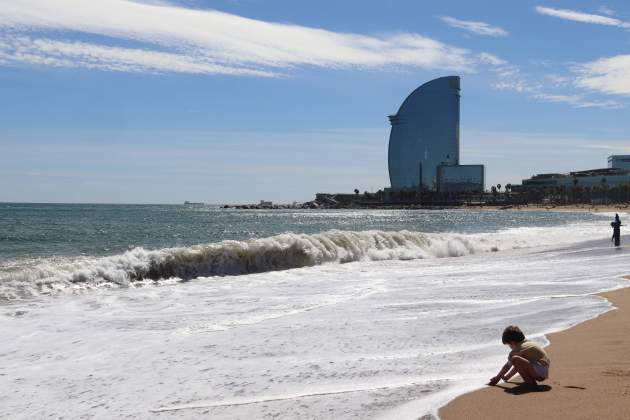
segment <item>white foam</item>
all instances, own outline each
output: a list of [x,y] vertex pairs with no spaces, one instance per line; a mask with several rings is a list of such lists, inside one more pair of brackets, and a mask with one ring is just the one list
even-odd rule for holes
[[[384,248],[383,260],[369,256],[374,246],[356,245],[376,240],[343,233],[352,243],[344,255],[365,255],[361,259],[340,264],[336,260],[318,265],[223,278],[205,277],[186,283],[173,282],[159,287],[103,289],[74,296],[17,301],[1,306],[0,329],[3,333],[0,369],[0,381],[12,390],[3,394],[0,417],[23,419],[56,416],[109,418],[113,417],[154,418],[158,409],[160,417],[181,419],[197,417],[220,419],[273,417],[281,419],[306,418],[416,418],[435,411],[444,402],[462,392],[482,386],[508,353],[499,340],[504,325],[517,324],[536,338],[610,310],[610,305],[593,293],[625,284],[618,276],[627,273],[628,249],[611,249],[605,229],[594,242],[547,248],[550,241],[596,239],[597,226],[584,224],[575,232],[571,228],[515,230],[473,235],[421,235],[417,242],[421,259],[398,259],[414,248],[399,240],[405,249]],[[93,259],[83,259],[64,264],[94,264]],[[467,254],[457,258],[434,258],[441,255]],[[299,241],[325,244],[310,237]],[[338,246],[342,239],[329,239]],[[497,246],[501,252],[488,252]]]
[[535,227],[510,229],[493,233],[474,234],[371,231],[354,232],[334,230],[313,235],[288,233],[249,241],[226,241],[189,247],[150,250],[135,248],[119,255],[104,257],[57,258],[7,263],[0,277],[0,301],[21,299],[42,295],[67,292],[76,293],[101,287],[136,287],[170,279],[177,280],[188,280],[200,277],[234,275],[281,270],[325,264],[362,261],[400,260],[453,257],[512,249],[555,246],[606,237],[608,230],[604,223],[591,222],[564,226],[540,228]]

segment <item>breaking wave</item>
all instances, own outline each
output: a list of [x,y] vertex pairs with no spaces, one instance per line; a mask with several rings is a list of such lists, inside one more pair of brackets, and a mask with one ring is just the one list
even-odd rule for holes
[[78,292],[82,290],[103,287],[124,287],[169,280],[174,281],[184,281],[202,277],[238,275],[319,265],[330,263],[344,263],[366,260],[401,260],[461,256],[477,252],[496,251],[496,246],[463,235],[449,234],[430,234],[406,231],[393,232],[379,231],[365,231],[359,232],[332,230],[317,234],[300,234],[288,233],[265,238],[246,241],[230,241],[185,247],[150,250],[135,248],[121,254],[107,257],[53,258],[35,261],[26,267],[22,264],[12,268],[7,266],[0,274],[0,300],[9,301],[64,292]]

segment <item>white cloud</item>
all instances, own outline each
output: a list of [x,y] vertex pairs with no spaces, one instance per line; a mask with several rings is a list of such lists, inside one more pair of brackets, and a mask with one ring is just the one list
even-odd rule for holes
[[11,61],[54,67],[67,67],[97,69],[109,71],[136,72],[173,72],[207,74],[245,75],[262,76],[273,76],[273,73],[258,70],[218,65],[211,62],[205,62],[203,57],[193,57],[185,55],[139,49],[134,49],[96,45],[82,42],[66,42],[47,39],[34,39],[24,36],[10,38],[0,42],[0,63],[3,56],[7,63]]
[[536,93],[534,96],[539,99],[549,102],[564,103],[569,103],[573,104],[580,100],[580,97],[577,95],[554,94],[544,93]]
[[578,66],[575,70],[579,75],[576,84],[580,87],[598,91],[603,93],[626,96],[630,96],[630,54],[620,55],[607,58],[602,58],[595,61]]
[[[338,32],[303,26],[262,21],[211,10],[196,10],[150,2],[137,2],[126,0],[103,0],[86,2],[82,0],[13,0],[0,3],[0,29],[5,41],[0,54],[5,60],[56,65],[92,66],[98,68],[123,71],[142,71],[147,70],[210,73],[267,75],[300,66],[315,66],[333,68],[358,67],[362,68],[411,67],[459,71],[470,70],[475,61],[467,50],[455,47],[415,33],[399,33],[377,36]],[[78,33],[107,37],[107,45],[50,38],[61,38]],[[44,31],[50,34],[45,38],[32,35],[31,31]],[[111,43],[125,43],[115,47]]]
[[528,93],[532,92],[533,88],[526,83],[526,82],[522,80],[516,79],[517,80],[510,81],[504,80],[500,80],[492,84],[492,87],[497,90],[510,91],[521,93]]
[[583,95],[573,94],[555,94],[541,92],[533,94],[533,96],[541,101],[555,103],[563,103],[571,105],[577,108],[594,108],[617,109],[624,107],[618,102],[609,100],[603,101],[599,101],[586,99]]
[[533,82],[527,77],[523,75],[518,67],[503,60],[499,59],[492,69],[498,79],[491,85],[493,89],[504,91],[509,91],[519,93],[541,102],[566,104],[576,108],[592,108],[615,109],[624,108],[623,104],[617,101],[611,100],[594,100],[581,93],[549,92],[550,87],[548,83],[542,83],[545,81],[550,81],[553,88],[565,87],[571,79],[557,75],[547,75],[543,79]]
[[440,19],[447,24],[452,27],[464,30],[477,35],[489,36],[493,36],[497,37],[502,36],[507,36],[509,33],[502,28],[488,24],[488,23],[477,21],[467,21],[448,16],[441,16]]
[[628,23],[612,17],[585,13],[567,9],[558,9],[540,6],[536,6],[535,11],[541,14],[572,21],[586,23],[620,27],[625,28],[630,28],[630,23]]
[[477,55],[478,58],[482,63],[487,64],[494,66],[502,66],[508,64],[506,61],[500,58],[495,55],[485,52],[482,52]]
[[570,77],[563,76],[556,74],[546,74],[544,77],[546,81],[550,82],[553,86],[558,87],[563,87],[568,85],[571,81]]

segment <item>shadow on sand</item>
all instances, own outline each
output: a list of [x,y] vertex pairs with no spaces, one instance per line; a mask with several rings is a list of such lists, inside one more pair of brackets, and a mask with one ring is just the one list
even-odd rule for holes
[[549,385],[535,385],[535,386],[519,383],[513,387],[509,387],[501,385],[495,385],[498,387],[504,389],[504,392],[515,395],[519,395],[536,392],[548,392],[553,388]]

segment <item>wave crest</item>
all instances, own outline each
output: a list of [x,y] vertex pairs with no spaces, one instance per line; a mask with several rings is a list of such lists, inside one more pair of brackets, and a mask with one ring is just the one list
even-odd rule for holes
[[364,260],[400,260],[439,257],[459,256],[481,251],[497,251],[492,247],[484,247],[482,242],[472,242],[464,236],[443,234],[437,235],[406,231],[391,232],[383,231],[365,231],[359,232],[332,230],[317,234],[301,234],[287,233],[266,238],[243,241],[224,241],[219,243],[155,250],[135,248],[122,254],[99,258],[51,259],[39,261],[27,268],[18,267],[0,275],[0,300],[13,300],[27,297],[64,291],[77,291],[99,287],[131,286],[144,283],[172,279],[183,281],[204,277],[238,275],[319,265],[329,263],[345,263]]

